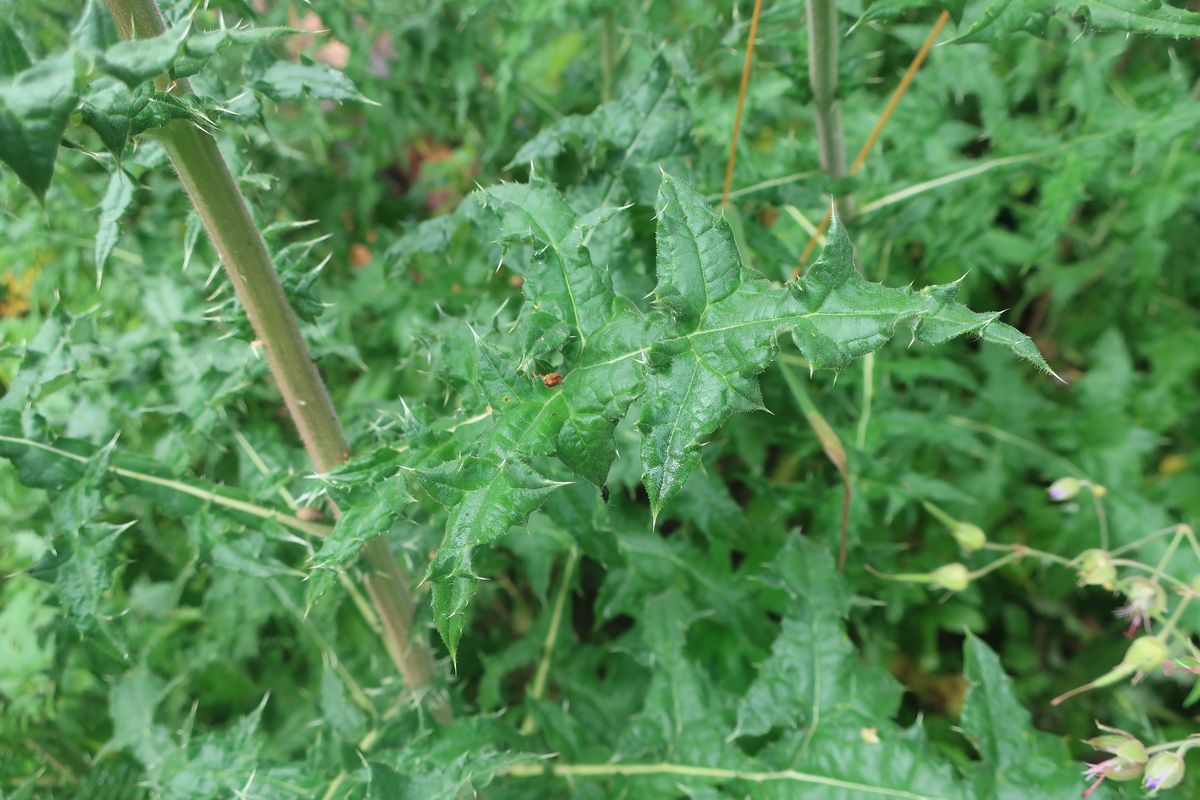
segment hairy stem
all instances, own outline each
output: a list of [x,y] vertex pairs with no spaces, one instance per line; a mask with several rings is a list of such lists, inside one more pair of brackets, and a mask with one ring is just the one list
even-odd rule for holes
[[[280,282],[269,253],[235,177],[231,173],[212,135],[185,121],[176,121],[161,129],[158,134],[218,254],[264,350],[271,371],[310,458],[318,471],[328,472],[349,457],[348,446],[342,427]],[[429,688],[434,680],[432,654],[423,640],[412,635],[414,605],[408,580],[381,538],[363,548],[373,570],[366,575],[366,587],[379,613],[387,649],[409,687],[418,692]],[[150,38],[165,31],[164,21],[154,0],[105,0],[122,38]],[[432,698],[430,711],[442,721],[449,721],[450,711],[444,696]],[[170,83],[172,92],[188,92],[186,82]],[[162,89],[169,84],[165,76],[155,82]]]
[[[813,92],[813,101],[821,167],[835,183],[847,176],[845,141],[840,102],[837,98],[839,41],[840,37],[835,0],[806,0],[809,35],[808,55],[810,84]],[[852,210],[846,198],[836,198],[838,215],[847,220],[851,216]]]
[[[950,17],[944,10],[939,16],[928,36],[909,65],[865,142],[857,154],[849,169],[849,175],[853,176],[858,173],[882,132],[895,111],[901,99],[908,90],[914,78]],[[809,241],[793,274],[798,275],[811,256],[820,236],[814,235]],[[818,227],[818,233],[822,235],[830,223],[832,214],[831,210],[827,210]]]

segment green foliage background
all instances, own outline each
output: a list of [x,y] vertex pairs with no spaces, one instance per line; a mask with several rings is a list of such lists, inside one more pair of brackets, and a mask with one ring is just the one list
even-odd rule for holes
[[[849,185],[861,212],[848,226],[864,278],[895,287],[959,283],[957,299],[1029,334],[1066,385],[969,336],[932,349],[902,332],[871,361],[869,403],[862,363],[805,374],[814,355],[787,342],[760,380],[763,412],[736,414],[698,436],[697,467],[672,500],[642,489],[638,420],[655,416],[640,400],[611,434],[617,454],[602,491],[577,477],[499,542],[467,551],[471,605],[453,618],[460,634],[454,667],[432,621],[437,582],[420,584],[422,631],[436,647],[459,719],[439,729],[405,693],[349,582],[336,580],[363,538],[380,532],[417,577],[425,576],[448,524],[437,464],[488,449],[493,394],[475,339],[516,376],[562,369],[562,327],[519,301],[545,252],[529,223],[502,212],[525,183],[561,193],[565,216],[615,209],[594,219],[587,252],[630,308],[651,311],[662,171],[719,198],[751,2],[330,2],[249,4],[228,0],[197,10],[194,25],[297,26],[311,9],[329,32],[308,45],[285,38],[221,48],[192,80],[263,226],[360,459],[329,480],[314,478],[228,287],[162,151],[148,136],[116,152],[75,114],[41,205],[10,171],[0,176],[1,434],[53,445],[81,460],[6,441],[0,474],[0,790],[13,797],[611,797],[874,797],[880,788],[942,798],[1073,797],[1096,718],[1154,743],[1196,732],[1190,682],[1175,674],[1049,706],[1049,699],[1118,663],[1126,646],[1112,593],[1076,586],[1072,572],[1023,561],[947,597],[921,586],[880,581],[864,568],[916,573],[967,558],[920,500],[981,526],[993,542],[1022,543],[1068,557],[1099,544],[1099,520],[1091,503],[1050,504],[1045,484],[1069,474],[1106,486],[1105,519],[1114,547],[1200,515],[1200,332],[1194,262],[1200,218],[1200,61],[1195,20],[1160,3],[842,2],[842,86],[848,143],[861,143],[941,6],[956,16],[861,173]],[[793,215],[819,219],[830,187],[819,173],[809,97],[803,3],[765,3],[728,221],[741,259],[771,282],[787,280],[809,236]],[[333,495],[357,516],[324,545],[282,525],[113,473],[112,466],[151,474],[282,510]],[[19,72],[9,34],[36,60],[65,52],[82,8],[57,1],[0,4],[4,74]],[[834,569],[842,489],[781,370],[792,368],[846,447],[853,484],[848,570]],[[719,775],[524,777],[520,770],[548,752],[564,763],[665,763],[718,769]],[[550,629],[557,631],[544,697],[531,692]],[[333,40],[345,45],[344,79],[318,62]],[[826,781],[747,780],[784,769]],[[539,451],[529,462],[556,480],[566,476]],[[1185,554],[1170,569],[1190,581],[1198,565]],[[1136,552],[1153,565],[1167,546],[1161,539]],[[1108,783],[1094,797],[1141,793]],[[110,248],[98,283],[97,239]],[[1200,792],[1191,776],[1177,796]]]

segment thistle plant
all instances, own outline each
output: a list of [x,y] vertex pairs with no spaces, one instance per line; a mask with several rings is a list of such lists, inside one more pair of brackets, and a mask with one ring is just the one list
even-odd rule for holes
[[942,800],[1195,794],[1196,608],[1196,351],[1193,271],[1198,60],[1180,39],[1200,37],[1200,15],[1166,3],[894,0],[653,4],[226,2],[115,0],[72,5],[51,0],[0,7],[0,752],[3,797],[248,798],[807,797]]

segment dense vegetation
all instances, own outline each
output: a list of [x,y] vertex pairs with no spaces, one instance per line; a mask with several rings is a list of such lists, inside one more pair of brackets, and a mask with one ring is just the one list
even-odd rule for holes
[[[1193,262],[1200,243],[1200,14],[1156,0],[816,0],[756,3],[489,0],[213,1],[148,0],[0,3],[0,798],[33,798],[905,798],[917,800],[1198,795],[1200,667],[1200,548],[1192,529],[1200,515],[1200,287]],[[304,347],[329,387],[329,409]]]

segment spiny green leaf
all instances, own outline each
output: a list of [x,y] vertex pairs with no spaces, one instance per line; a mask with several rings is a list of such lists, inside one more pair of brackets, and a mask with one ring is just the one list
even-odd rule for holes
[[0,85],[0,160],[9,166],[40,200],[44,198],[51,181],[60,140],[79,101],[77,69],[73,58],[68,54],[40,61]]
[[949,12],[955,22],[960,21],[966,4],[966,0],[872,0],[856,24],[882,19],[888,19],[902,15],[908,12],[929,7],[941,8]]
[[225,48],[234,45],[255,46],[269,43],[283,37],[300,33],[297,29],[283,27],[263,27],[259,28],[226,28],[194,34],[188,37],[184,44],[188,56],[199,59],[208,58]]
[[[437,500],[451,509],[445,537],[430,567],[429,577],[433,584],[434,613],[439,630],[453,658],[465,624],[467,607],[474,595],[476,578],[471,567],[471,547],[496,540],[512,527],[525,521],[561,483],[547,479],[530,466],[517,460],[502,462],[481,458],[469,458],[458,464],[453,463],[417,472],[423,487]],[[494,436],[501,439],[512,437],[514,448],[520,448],[520,440],[531,433],[536,436],[538,420],[551,404],[546,402],[540,409],[530,403],[508,415],[506,423],[516,419],[516,425],[499,424]]]
[[1200,13],[1175,7],[1161,0],[1087,0],[1087,2],[1072,3],[1074,15],[1083,19],[1088,29],[1103,32],[1114,31],[1174,38],[1200,38]]
[[[395,522],[408,495],[405,477],[399,474],[373,482],[364,481],[360,484],[331,491],[343,513],[338,519],[333,531],[321,544],[320,548],[311,560],[306,597],[306,602],[310,609],[332,585],[340,568],[358,556],[365,544],[388,531]],[[338,481],[338,471],[329,477],[332,483]],[[388,473],[395,469],[389,466]]]
[[966,32],[951,41],[958,43],[989,42],[1019,31],[1043,36],[1050,18],[1056,15],[1081,19],[1090,32],[1120,32],[1172,38],[1200,38],[1200,13],[1175,7],[1159,0],[1057,0],[1050,2],[1043,0],[993,0],[971,24]]
[[[486,192],[486,200],[501,216],[502,241],[530,243],[538,248],[525,276],[524,325],[538,330],[534,341],[555,346],[564,358],[554,381],[541,382],[528,374],[528,360],[545,352],[537,348],[518,364],[481,340],[477,347],[476,374],[484,398],[494,411],[494,427],[466,459],[417,472],[427,490],[451,510],[447,532],[429,573],[434,586],[435,618],[454,651],[477,580],[471,570],[470,548],[495,541],[537,509],[558,483],[531,466],[530,458],[553,455],[577,473],[602,484],[616,451],[611,431],[640,393],[644,402],[641,416],[643,477],[655,516],[681,488],[699,460],[702,443],[733,413],[761,408],[757,376],[774,358],[778,333],[789,331],[815,368],[841,368],[887,342],[901,324],[911,328],[914,341],[937,344],[967,333],[1003,345],[1045,369],[1038,351],[1024,335],[995,321],[995,315],[973,313],[955,302],[956,284],[917,291],[871,285],[858,275],[846,230],[835,222],[822,257],[801,280],[783,289],[743,266],[727,224],[690,186],[664,173],[658,206],[656,302],[667,314],[644,313],[615,293],[607,270],[593,266],[584,239],[588,225],[610,213],[604,209],[580,218],[548,183],[506,184]],[[548,336],[555,320],[566,324],[562,336]]]
[[674,753],[689,763],[722,764],[745,767],[750,761],[739,752],[727,746],[724,734],[724,711],[716,700],[717,693],[702,666],[688,655],[686,633],[699,614],[690,600],[672,588],[649,597],[639,622],[641,652],[653,670],[642,708],[621,735],[617,750],[628,758],[650,760],[664,752]]
[[619,99],[603,104],[587,115],[566,117],[545,128],[519,150],[510,165],[529,163],[538,159],[551,159],[567,151],[584,153],[594,159],[610,156],[616,169],[651,164],[676,152],[686,140],[691,127],[691,116],[679,96],[669,65],[660,57],[655,60],[643,78]]
[[279,61],[274,64],[253,84],[256,89],[275,100],[293,100],[307,94],[315,99],[339,101],[359,101],[364,99],[355,86],[352,80],[343,73],[325,64],[306,62]]
[[183,45],[192,24],[189,17],[156,37],[118,42],[96,56],[97,65],[103,70],[113,75],[132,87],[167,73],[183,51]]
[[524,310],[529,313],[544,311],[568,324],[581,346],[586,346],[587,338],[612,317],[615,297],[608,271],[592,268],[589,255],[583,244],[585,229],[577,215],[558,192],[545,181],[535,180],[527,184],[504,184],[485,190],[485,197],[494,203],[502,215],[502,232],[512,241],[532,241],[540,247],[537,257],[543,266],[526,274],[523,286],[526,299]]
[[94,261],[97,273],[97,286],[101,283],[104,266],[117,241],[119,234],[119,222],[132,202],[136,186],[131,176],[118,166],[113,172],[104,197],[101,202],[99,225],[95,240]]
[[16,32],[9,23],[0,19],[0,78],[6,78],[17,74],[31,67],[31,62],[22,42]]
[[111,16],[98,0],[87,0],[84,10],[71,33],[71,42],[73,46],[86,55],[102,51],[118,42],[119,38]]
[[97,521],[102,507],[102,486],[109,478],[109,458],[112,450],[108,447],[100,451],[89,460],[80,479],[57,497],[52,509],[58,534],[52,544],[52,550],[30,569],[30,575],[53,583],[58,600],[80,629],[87,631],[99,624],[108,616],[107,595],[117,575],[115,552],[118,537],[132,524],[120,525]]
[[132,120],[143,110],[150,99],[152,88],[147,84],[131,91],[116,78],[106,77],[98,80],[89,86],[81,105],[82,119],[85,124],[94,129],[110,152],[119,159],[131,134]]
[[770,657],[763,663],[755,680],[739,703],[734,736],[759,736],[777,727],[800,728],[811,725],[836,706],[840,712],[858,711],[864,719],[890,719],[899,701],[899,686],[884,672],[862,666],[856,649],[844,632],[844,618],[849,609],[849,597],[830,553],[805,538],[791,537],[776,558],[774,571],[791,600]]
[[728,224],[688,184],[664,173],[658,204],[658,302],[675,321],[658,336],[649,354],[650,365],[639,426],[643,436],[642,457],[645,484],[655,516],[679,490],[698,461],[701,445],[732,413],[761,408],[757,375],[775,358],[777,334],[788,331],[814,368],[840,368],[889,341],[901,325],[911,326],[914,341],[937,344],[969,333],[1006,347],[1046,371],[1050,370],[1028,337],[996,321],[997,314],[976,314],[955,302],[956,284],[920,290],[886,288],[863,280],[855,268],[852,247],[845,229],[835,219],[823,255],[801,279],[784,288],[773,287],[763,276],[742,265]]
[[1055,14],[1057,2],[1046,2],[1046,0],[993,0],[969,26],[966,31],[950,41],[954,43],[968,43],[992,41],[1008,34],[1020,31],[1041,35],[1045,32],[1049,19]]

